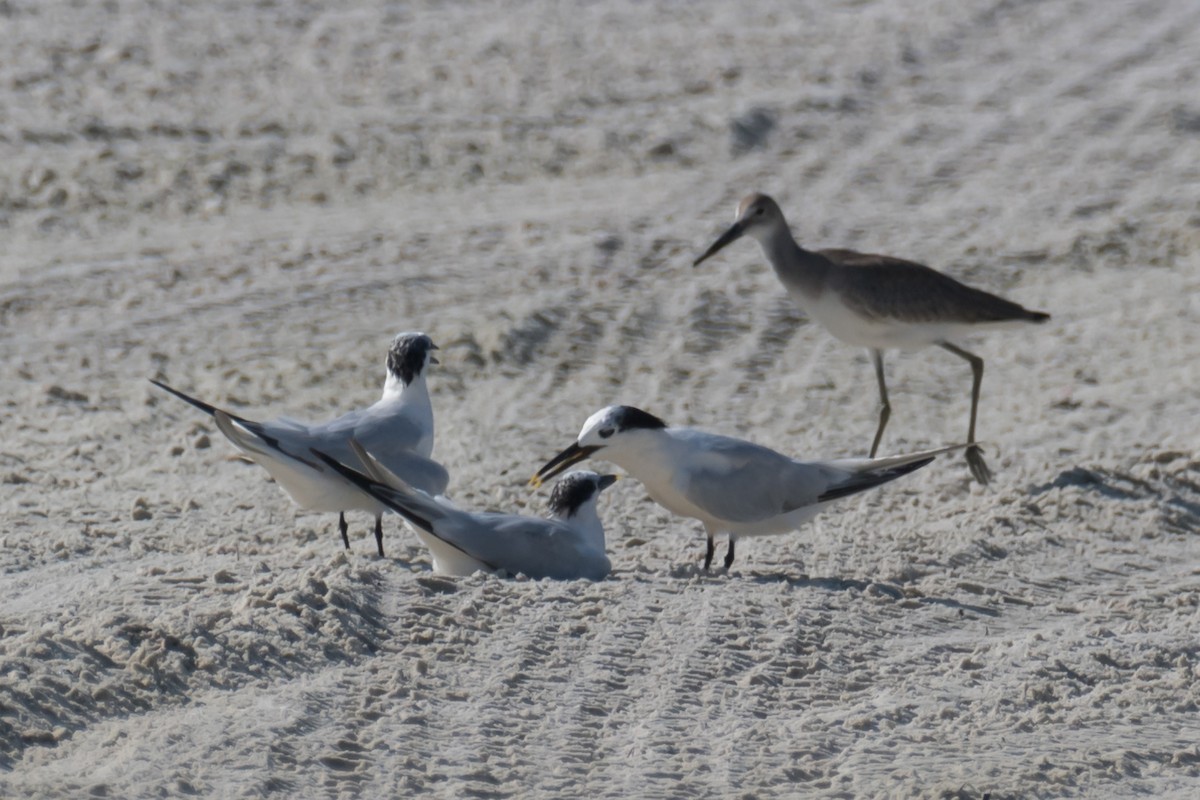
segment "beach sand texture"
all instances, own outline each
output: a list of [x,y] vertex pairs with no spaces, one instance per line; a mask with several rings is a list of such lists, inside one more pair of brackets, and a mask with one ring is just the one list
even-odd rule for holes
[[[41,2],[0,2],[0,797],[927,797],[1196,796],[1200,770],[1200,7],[1190,0],[1024,2],[960,0],[805,3],[385,3]],[[152,376],[247,416],[325,418],[378,397],[388,342],[400,330],[427,330],[442,348],[430,382],[438,428],[434,455],[451,470],[450,494],[465,506],[541,514],[547,494],[524,483],[603,404],[636,404],[674,423],[745,437],[801,457],[864,456],[875,428],[878,396],[868,356],[805,321],[749,240],[693,270],[691,263],[731,221],[737,199],[755,189],[777,197],[801,243],[905,256],[1054,316],[1049,323],[962,342],[986,360],[978,430],[996,479],[980,488],[958,455],[835,507],[796,534],[741,541],[733,571],[702,572],[703,530],[649,502],[637,481],[623,480],[601,498],[614,574],[600,583],[440,577],[396,517],[384,518],[388,559],[376,559],[367,514],[350,515],[352,551],[343,552],[334,516],[301,512],[224,440],[209,419],[147,383]],[[966,433],[971,372],[962,360],[936,348],[887,357],[892,416],[881,454],[959,443]]]

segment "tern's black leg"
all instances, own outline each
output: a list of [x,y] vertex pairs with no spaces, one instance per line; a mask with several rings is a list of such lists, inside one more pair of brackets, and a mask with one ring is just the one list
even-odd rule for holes
[[991,473],[983,457],[982,450],[976,443],[975,433],[978,403],[983,373],[984,363],[981,358],[973,354],[947,342],[941,342],[941,347],[967,360],[971,365],[973,376],[972,396],[969,428],[967,440],[969,445],[965,455],[973,477],[981,484],[987,485],[991,478]]
[[734,560],[735,552],[735,545],[736,539],[732,536],[730,536],[726,555],[724,561],[724,566],[727,571],[730,568]]
[[348,536],[348,526],[344,517],[344,512],[339,512],[339,530],[344,543],[345,548],[348,550],[350,547]]
[[882,356],[882,350],[872,349],[871,354],[875,369],[881,401],[878,426],[869,454],[871,458],[875,457],[881,439],[890,417],[890,406],[886,386]]
[[707,539],[707,544],[706,555],[704,563],[705,572],[709,570],[715,553],[715,544],[713,536],[710,534]]
[[375,522],[375,537],[377,544],[377,548],[379,557],[384,558],[382,521],[382,515],[377,515]]

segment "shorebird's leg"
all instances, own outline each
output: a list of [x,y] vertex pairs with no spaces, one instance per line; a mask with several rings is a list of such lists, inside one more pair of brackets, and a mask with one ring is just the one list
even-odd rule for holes
[[375,523],[375,537],[377,545],[378,554],[380,558],[384,558],[382,521],[382,514],[376,516]]
[[878,426],[870,452],[869,457],[874,458],[890,416],[890,405],[887,393],[882,355],[882,351],[878,349],[870,349],[880,392],[881,401]]
[[706,530],[707,536],[707,546],[704,564],[704,570],[709,571],[715,552],[715,545],[713,533]]
[[348,526],[344,517],[344,512],[339,512],[339,530],[344,543],[345,548],[349,550],[350,546],[348,536]]
[[734,560],[735,552],[735,547],[736,537],[730,533],[727,552],[724,561],[724,566],[727,571],[730,568]]
[[992,474],[983,457],[982,449],[976,443],[975,433],[978,402],[983,374],[984,362],[981,358],[948,342],[940,342],[941,347],[967,360],[971,365],[973,376],[972,397],[969,428],[967,440],[970,446],[966,449],[965,456],[973,476],[980,484],[985,485],[989,483]]

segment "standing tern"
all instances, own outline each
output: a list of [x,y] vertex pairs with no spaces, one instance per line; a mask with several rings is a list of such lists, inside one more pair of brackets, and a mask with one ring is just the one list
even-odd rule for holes
[[352,440],[357,462],[366,465],[366,475],[317,450],[312,453],[362,490],[411,523],[432,556],[434,572],[466,576],[480,570],[524,574],[531,578],[602,580],[610,573],[611,565],[605,551],[605,533],[596,507],[599,494],[618,480],[616,475],[602,475],[589,471],[573,471],[556,483],[549,501],[550,519],[489,512],[474,513],[461,510],[444,497],[433,497],[409,485]]
[[339,512],[339,530],[346,548],[350,547],[344,511],[360,510],[375,514],[375,536],[379,557],[384,556],[381,517],[387,508],[311,456],[310,449],[317,448],[351,464],[355,456],[348,442],[353,438],[365,444],[389,470],[403,477],[410,484],[432,494],[443,494],[450,478],[445,468],[431,459],[435,426],[425,373],[429,365],[438,363],[432,352],[438,348],[425,333],[404,332],[395,337],[386,356],[387,372],[381,399],[369,407],[351,411],[328,422],[312,425],[285,418],[267,422],[251,421],[215,407],[156,380],[151,382],[214,417],[217,427],[242,452],[265,469],[299,506],[313,511]]
[[541,467],[530,481],[535,487],[574,464],[594,455],[617,465],[642,482],[651,498],[675,514],[700,520],[708,534],[704,569],[710,568],[715,548],[714,537],[722,531],[730,536],[724,566],[732,566],[737,538],[790,532],[814,517],[830,502],[879,486],[927,465],[937,455],[962,446],[876,459],[845,459],[829,461],[799,461],[747,441],[688,428],[668,427],[664,421],[645,411],[629,406],[609,406],[588,417],[575,442]]
[[807,250],[797,244],[778,205],[771,197],[755,193],[744,198],[738,206],[735,223],[693,262],[695,267],[744,235],[756,239],[785,289],[806,314],[843,342],[868,348],[874,365],[881,401],[878,424],[869,455],[874,458],[891,412],[884,375],[883,350],[894,348],[912,350],[935,344],[969,362],[973,375],[970,419],[965,456],[972,474],[979,483],[987,484],[992,476],[975,438],[977,409],[983,372],[983,359],[953,343],[957,338],[980,329],[1047,321],[1050,314],[1030,310],[1010,301],[969,286],[921,264],[889,256],[865,254],[844,249]]

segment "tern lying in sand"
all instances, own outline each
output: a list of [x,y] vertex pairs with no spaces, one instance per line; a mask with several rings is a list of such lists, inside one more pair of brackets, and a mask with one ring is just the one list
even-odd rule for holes
[[450,478],[444,467],[429,458],[433,448],[434,422],[425,375],[428,365],[438,363],[431,352],[438,348],[424,333],[401,333],[395,337],[387,355],[387,374],[381,399],[368,408],[352,411],[326,423],[310,425],[285,418],[259,424],[217,408],[155,380],[151,382],[214,417],[217,426],[236,447],[267,470],[280,486],[299,506],[313,511],[339,512],[339,529],[346,548],[350,548],[344,511],[360,510],[375,514],[375,535],[379,556],[384,556],[381,518],[386,508],[310,455],[313,447],[353,464],[354,454],[349,445],[352,436],[365,444],[393,473],[403,476],[408,483],[432,494],[443,494]]
[[829,502],[879,486],[927,465],[937,455],[962,446],[878,459],[853,459],[802,462],[747,441],[686,428],[668,427],[660,418],[630,406],[610,406],[593,414],[584,424],[575,442],[545,464],[530,481],[535,486],[592,455],[610,461],[644,484],[651,499],[674,513],[702,521],[708,534],[704,569],[710,568],[714,553],[714,537],[722,531],[730,536],[724,567],[732,565],[737,538],[790,532],[817,515]]
[[430,550],[435,572],[466,576],[480,570],[503,571],[535,578],[602,580],[612,569],[605,551],[605,534],[597,509],[598,495],[616,481],[617,477],[583,470],[569,473],[556,483],[549,502],[550,519],[497,513],[473,513],[459,509],[444,497],[433,497],[409,485],[387,469],[354,441],[355,462],[365,464],[368,474],[361,473],[314,449],[314,455],[414,526],[422,543]]
[[811,317],[844,342],[869,348],[874,365],[881,399],[879,420],[869,455],[874,458],[890,415],[882,355],[884,349],[917,349],[935,344],[970,362],[973,378],[966,456],[972,475],[983,485],[992,477],[975,438],[977,409],[983,372],[983,359],[952,342],[965,334],[1023,323],[1040,323],[1050,319],[1047,313],[1027,310],[1016,303],[965,285],[924,265],[888,256],[864,254],[848,250],[806,250],[794,241],[779,206],[767,195],[751,194],[739,203],[735,223],[695,262],[696,266],[744,235],[754,237],[792,299]]

